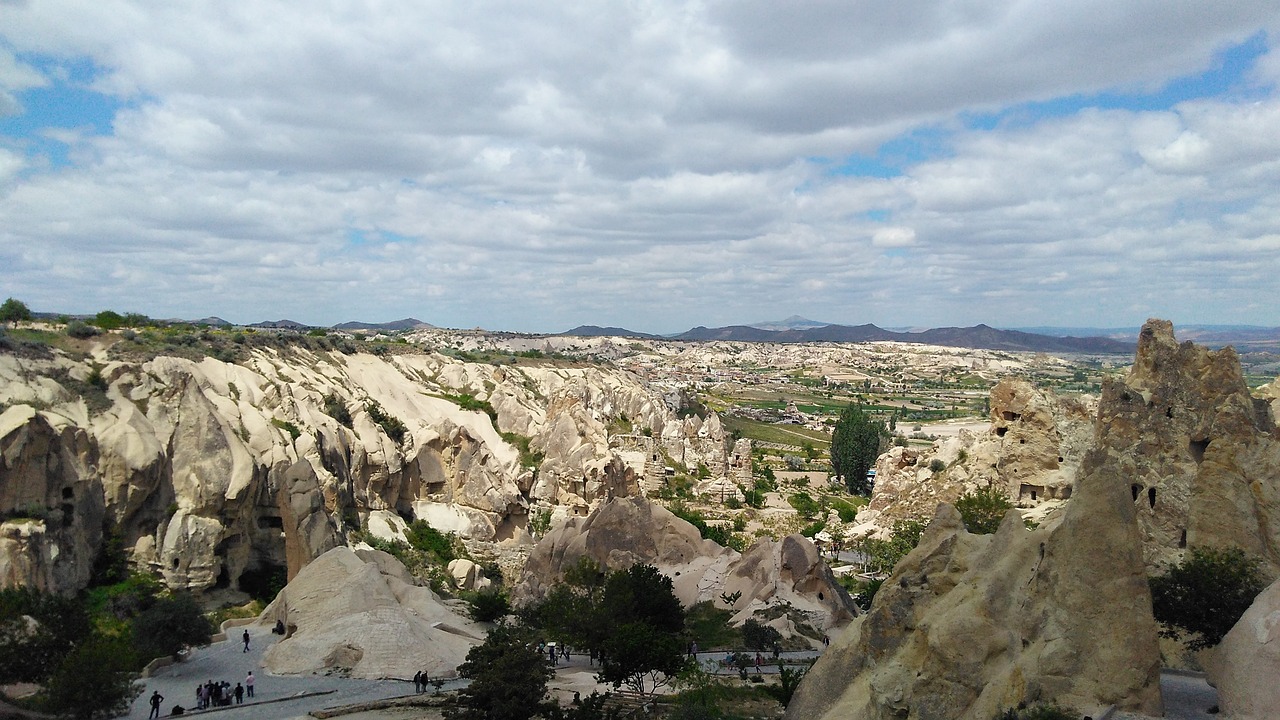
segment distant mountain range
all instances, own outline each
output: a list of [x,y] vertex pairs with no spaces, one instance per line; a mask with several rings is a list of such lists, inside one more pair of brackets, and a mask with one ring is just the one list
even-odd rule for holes
[[588,337],[625,337],[647,339],[667,339],[662,336],[633,331],[616,327],[603,327],[591,325],[583,325],[558,334],[565,336]]
[[883,329],[871,323],[857,326],[827,325],[798,329],[768,330],[753,326],[732,326],[717,328],[698,327],[671,338],[679,340],[709,340],[786,343],[895,341],[980,349],[1019,351],[1074,353],[1133,353],[1135,342],[1099,337],[1058,337],[1011,330],[1000,330],[983,324],[966,328],[938,328],[917,332],[900,332]]
[[406,318],[401,320],[383,323],[367,323],[355,321],[351,321],[332,326],[336,330],[380,330],[397,331],[417,329],[436,329],[434,325],[412,318]]

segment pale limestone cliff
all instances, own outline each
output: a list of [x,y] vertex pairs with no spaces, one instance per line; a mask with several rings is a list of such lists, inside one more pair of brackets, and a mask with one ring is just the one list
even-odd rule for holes
[[[624,498],[605,503],[586,518],[572,518],[545,536],[532,551],[513,594],[519,604],[541,598],[580,558],[587,557],[608,570],[625,569],[637,563],[651,564],[673,580],[675,594],[686,607],[705,601],[734,611],[732,622],[738,625],[755,616],[769,617],[786,638],[802,633],[796,622],[804,622],[819,633],[808,640],[816,644],[822,631],[845,625],[855,614],[849,595],[838,584],[813,544],[805,537],[794,534],[779,541],[760,539],[744,555],[702,538],[696,528],[661,506],[641,498]],[[731,606],[721,596],[730,596],[741,593]]]
[[1032,531],[1026,529],[1016,511],[1009,512],[996,535],[973,535],[964,530],[959,514],[949,505],[941,505],[918,547],[897,566],[875,597],[871,610],[833,643],[802,682],[787,710],[786,718],[844,720],[986,720],[1023,701],[1054,701],[1086,712],[1108,705],[1161,716],[1159,648],[1134,511],[1125,480],[1099,455],[1089,455],[1076,494],[1063,515]]

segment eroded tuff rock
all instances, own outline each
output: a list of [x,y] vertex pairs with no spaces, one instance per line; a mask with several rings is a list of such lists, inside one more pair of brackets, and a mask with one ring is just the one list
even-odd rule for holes
[[102,488],[98,474],[96,450],[87,433],[55,416],[48,416],[24,405],[10,408],[0,415],[0,586],[27,585],[49,592],[84,586],[88,582],[101,541],[104,514]]
[[1189,342],[1177,344],[1170,322],[1149,319],[1141,331],[1135,363],[1125,380],[1105,382],[1099,408],[1097,441],[1101,460],[1127,486],[1143,538],[1147,568],[1155,572],[1193,546],[1238,547],[1263,560],[1270,578],[1280,575],[1280,449],[1274,417],[1266,401],[1250,397],[1235,351],[1229,347],[1215,352]]
[[[876,463],[876,481],[869,507],[859,515],[852,534],[887,531],[899,520],[930,517],[939,503],[952,503],[966,492],[990,486],[1002,489],[1018,506],[1030,508],[1070,497],[1077,469],[1092,440],[1095,405],[1090,398],[1058,398],[1052,391],[1038,388],[1023,380],[1005,379],[990,391],[990,428],[983,433],[961,432],[958,436],[937,441],[932,447],[921,450],[896,446],[880,456]],[[930,468],[934,460],[942,461],[944,469],[936,472]]]
[[[441,355],[409,354],[384,356],[256,348],[240,363],[161,356],[138,362],[116,360],[103,353],[88,362],[66,358],[32,359],[0,354],[0,398],[17,428],[39,419],[57,431],[18,430],[50,438],[42,460],[26,459],[0,467],[0,487],[18,502],[38,497],[42,514],[60,513],[64,488],[73,487],[79,520],[73,529],[89,558],[100,542],[103,520],[121,534],[134,564],[161,573],[172,588],[236,588],[245,572],[281,567],[293,578],[306,563],[337,545],[375,511],[422,519],[473,542],[529,541],[524,529],[531,506],[584,514],[607,497],[637,493],[647,469],[645,456],[626,459],[610,448],[609,436],[619,418],[655,437],[679,456],[724,468],[722,434],[715,419],[691,424],[629,373],[592,367],[502,366],[461,362]],[[66,529],[54,543],[45,529],[24,523],[6,534],[5,584],[48,584],[51,589],[76,590],[87,580],[87,567],[71,573]],[[404,426],[404,437],[393,437],[369,409],[375,407]],[[462,394],[493,406],[493,416],[459,406]],[[97,498],[97,514],[79,510],[81,485]],[[40,474],[24,469],[56,461],[59,467]],[[56,546],[60,571],[48,569]],[[0,508],[12,516],[17,504]]]
[[[855,614],[848,594],[837,583],[812,542],[797,534],[778,541],[759,539],[744,555],[702,538],[696,528],[656,503],[638,497],[615,499],[602,505],[586,518],[572,518],[546,535],[532,551],[513,595],[518,603],[539,599],[583,557],[589,557],[606,570],[625,569],[639,562],[652,565],[672,579],[675,593],[685,607],[708,601],[722,608],[731,607],[735,613],[732,622],[738,624],[770,608],[790,605],[799,615],[775,618],[771,623],[790,638],[800,632],[795,623],[798,618],[820,631],[846,624]],[[720,596],[741,592],[740,598],[730,607]]]
[[995,535],[970,535],[952,505],[941,505],[918,547],[897,566],[876,595],[872,609],[837,639],[801,683],[787,711],[786,718],[845,720],[985,720],[1023,701],[1054,701],[1086,711],[1107,704],[1161,716],[1159,649],[1134,509],[1126,484],[1095,452],[1065,513],[1030,532],[1011,510]]
[[391,678],[408,679],[423,669],[432,677],[453,677],[469,649],[483,640],[484,631],[470,620],[452,611],[428,588],[415,586],[407,570],[394,557],[376,550],[355,551],[343,546],[329,551],[305,567],[261,614],[258,623],[271,628],[279,619],[288,629],[288,637],[268,648],[262,662],[271,673],[290,674],[333,672],[352,677],[372,679]]
[[1242,617],[1211,653],[1212,660],[1208,667],[1210,680],[1217,689],[1223,718],[1231,720],[1270,720],[1280,716],[1280,685],[1275,681],[1280,672],[1280,580],[1261,592]]

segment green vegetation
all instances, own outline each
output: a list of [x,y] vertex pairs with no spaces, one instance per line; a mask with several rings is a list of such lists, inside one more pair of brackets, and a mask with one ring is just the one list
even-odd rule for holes
[[397,418],[386,413],[377,402],[370,400],[365,407],[372,420],[381,427],[388,437],[398,444],[402,444],[407,431],[406,426]]
[[516,447],[520,454],[520,463],[522,467],[537,469],[545,458],[545,452],[531,448],[532,438],[513,432],[503,432],[499,434],[504,441]]
[[698,529],[701,536],[725,547],[729,547],[741,552],[746,549],[746,542],[723,526],[709,524],[701,512],[690,508],[678,500],[670,505],[668,509],[678,517],[688,522]]
[[444,716],[450,720],[527,720],[550,711],[545,699],[547,683],[555,673],[535,646],[537,638],[531,629],[515,625],[501,624],[491,630],[483,643],[472,648],[458,669],[460,675],[471,680],[470,684],[458,692],[457,704],[444,710]]
[[297,440],[301,433],[298,427],[291,422],[272,417],[271,422],[272,425],[285,431],[289,434],[292,440]]
[[731,610],[718,608],[710,601],[705,601],[692,606],[687,612],[685,620],[686,631],[691,640],[696,642],[701,650],[723,649],[737,646],[742,640],[741,632],[728,623],[734,614]]
[[851,404],[842,411],[833,431],[830,452],[833,474],[852,494],[869,495],[871,490],[871,482],[865,477],[888,440],[888,432],[883,422],[871,420],[861,407]]
[[1007,709],[995,716],[992,720],[1076,720],[1080,717],[1080,713],[1062,707],[1053,703],[1038,703],[1029,706],[1024,702],[1016,708]]
[[0,304],[0,322],[11,326],[15,325],[19,322],[26,322],[31,320],[32,315],[26,304],[21,301],[11,297],[2,304]]
[[975,534],[991,534],[997,531],[1007,511],[1014,507],[1004,492],[993,486],[988,487],[965,493],[956,501],[954,506],[961,516],[968,531]]
[[334,419],[341,425],[349,429],[353,429],[353,420],[349,410],[344,402],[334,393],[331,393],[325,396],[323,405],[325,413]]
[[490,418],[491,422],[496,422],[497,418],[497,413],[495,409],[488,400],[479,400],[473,395],[468,393],[456,394],[444,394],[445,399],[452,401],[464,410],[472,411],[483,412]]
[[755,650],[770,650],[781,641],[781,633],[771,626],[763,625],[753,618],[745,621],[742,626],[741,631],[744,643],[747,648]]
[[601,659],[599,679],[618,687],[625,685],[633,691],[644,693],[672,683],[683,668],[685,659],[684,611],[674,593],[672,581],[651,566],[641,564],[606,574],[587,556],[566,573],[565,582],[554,586],[542,601],[522,609],[520,615],[528,624],[541,630],[557,641],[567,641],[577,648],[595,652]]
[[509,598],[505,592],[499,589],[497,590],[487,590],[464,594],[462,598],[468,602],[471,618],[479,622],[495,622],[509,614],[511,610],[511,606]]
[[1163,574],[1150,579],[1154,616],[1162,626],[1161,635],[1177,639],[1186,636],[1188,649],[1198,650],[1216,646],[1237,622],[1265,586],[1260,570],[1260,562],[1238,548],[1215,549],[1211,548],[1194,548],[1183,562],[1170,568]]
[[[136,575],[113,585],[96,587],[75,597],[48,594],[25,587],[0,589],[0,683],[32,682],[44,685],[42,691],[23,704],[30,709],[76,718],[107,718],[123,713],[142,687],[133,680],[144,664],[155,657],[176,654],[183,646],[208,644],[212,628],[190,595],[166,593],[154,578]],[[35,621],[29,628],[25,616]],[[101,568],[115,564],[103,561]]]

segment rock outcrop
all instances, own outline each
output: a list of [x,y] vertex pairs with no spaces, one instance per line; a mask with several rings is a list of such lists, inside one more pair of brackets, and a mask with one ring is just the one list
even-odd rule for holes
[[104,513],[102,487],[97,470],[96,449],[84,431],[20,404],[0,414],[0,587],[26,585],[50,592],[86,586],[102,540]]
[[408,679],[424,669],[431,677],[453,677],[471,647],[483,641],[484,629],[446,607],[430,589],[414,585],[408,572],[394,557],[375,550],[357,551],[342,547],[330,550],[305,567],[263,612],[258,623],[271,628],[278,620],[287,627],[287,637],[268,648],[262,663],[273,674],[331,673],[366,679]]
[[876,595],[871,610],[832,645],[803,680],[785,714],[793,719],[892,720],[908,717],[922,720],[987,719],[1023,701],[1052,701],[1087,711],[1106,704],[1161,716],[1159,647],[1135,514],[1125,478],[1117,475],[1104,454],[1095,451],[1086,458],[1077,493],[1062,515],[1028,531],[1015,510],[1009,512],[995,535],[970,535],[952,505],[941,505],[917,548],[901,561]]
[[939,503],[952,503],[966,492],[985,487],[998,487],[1020,507],[1034,508],[1070,497],[1076,472],[1092,438],[1095,406],[1090,398],[1059,398],[1051,391],[1037,388],[1026,381],[1007,379],[998,383],[990,392],[990,428],[982,433],[963,431],[957,436],[941,440],[924,450],[895,446],[876,460],[876,481],[869,507],[859,514],[853,534],[888,531],[897,520],[929,518]]
[[646,457],[623,458],[610,447],[609,437],[621,420],[662,440],[662,447],[689,460],[725,468],[722,430],[713,415],[704,422],[679,419],[663,397],[626,372],[602,368],[528,364],[505,366],[471,363],[428,352],[381,355],[261,347],[243,351],[240,362],[160,356],[142,360],[115,357],[103,350],[87,361],[58,354],[34,358],[0,353],[0,402],[5,405],[3,436],[10,449],[0,470],[0,517],[8,519],[0,545],[0,581],[74,592],[84,586],[105,525],[121,536],[133,565],[162,574],[169,587],[194,590],[237,589],[244,574],[284,569],[290,578],[378,512],[422,519],[475,543],[530,542],[525,528],[531,507],[584,515],[608,497],[638,494]]
[[[625,569],[637,563],[651,564],[673,580],[675,594],[686,607],[705,601],[734,611],[733,623],[739,624],[758,614],[773,616],[771,623],[788,637],[809,631],[809,639],[816,644],[825,630],[846,624],[854,616],[854,606],[809,539],[794,534],[780,541],[758,540],[744,555],[702,538],[697,528],[658,505],[641,498],[621,498],[603,504],[586,518],[572,518],[546,535],[532,551],[513,595],[519,604],[541,598],[581,558],[588,557],[607,570]],[[730,606],[720,596],[740,593],[738,600]],[[778,607],[784,612],[769,612]]]
[[1107,463],[1128,488],[1143,538],[1147,568],[1153,572],[1179,560],[1186,549],[1196,547],[1239,547],[1264,561],[1268,578],[1280,577],[1280,444],[1275,421],[1267,401],[1251,397],[1233,348],[1212,351],[1189,342],[1177,344],[1171,323],[1150,319],[1141,330],[1136,360],[1125,380],[1105,382],[1099,406],[1097,444]]
[[1280,580],[1261,592],[1242,617],[1212,652],[1209,673],[1210,680],[1217,689],[1222,717],[1231,720],[1270,720],[1280,716],[1280,684],[1275,681],[1280,672]]

